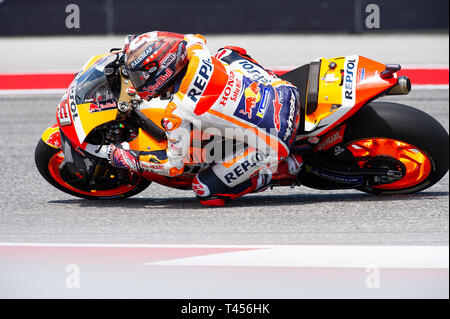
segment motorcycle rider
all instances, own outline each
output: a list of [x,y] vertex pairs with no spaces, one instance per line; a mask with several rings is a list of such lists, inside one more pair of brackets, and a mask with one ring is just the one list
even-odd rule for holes
[[193,190],[203,205],[214,206],[222,206],[229,201],[243,195],[264,190],[272,183],[282,179],[295,183],[302,164],[302,156],[295,154],[289,155],[294,141],[300,118],[298,88],[267,71],[248,55],[244,49],[236,47],[225,47],[212,56],[206,45],[206,39],[200,35],[185,35],[167,32],[152,31],[138,36],[128,36],[125,45],[125,68],[135,89],[141,98],[148,100],[155,97],[170,95],[171,99],[165,111],[162,123],[167,135],[168,145],[166,152],[136,152],[111,145],[109,158],[113,166],[140,171],[145,170],[167,176],[176,176],[183,173],[185,158],[190,148],[192,127],[204,129],[215,129],[220,134],[227,134],[229,129],[240,130],[245,134],[232,133],[234,139],[242,142],[235,151],[197,174],[192,185]]

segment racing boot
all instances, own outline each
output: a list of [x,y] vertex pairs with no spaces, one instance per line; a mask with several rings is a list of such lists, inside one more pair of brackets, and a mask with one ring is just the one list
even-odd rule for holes
[[284,160],[279,164],[276,171],[272,173],[272,184],[285,186],[286,185],[293,185],[297,184],[298,180],[298,174],[300,171],[303,164],[303,159],[301,155],[297,154],[291,154]]
[[250,193],[262,192],[267,189],[270,184],[272,174],[270,170],[264,170],[259,172],[255,176],[244,182],[231,188],[229,188],[224,192],[212,194],[211,189],[214,189],[216,184],[209,187],[202,180],[208,181],[211,177],[215,180],[215,177],[208,174],[202,174],[201,178],[197,174],[192,184],[192,189],[203,206],[220,207],[225,206],[229,202],[237,198]]

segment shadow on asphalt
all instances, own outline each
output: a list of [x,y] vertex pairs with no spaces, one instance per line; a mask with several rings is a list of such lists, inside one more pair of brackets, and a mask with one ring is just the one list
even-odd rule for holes
[[[230,203],[225,207],[254,207],[269,206],[300,205],[319,203],[358,202],[408,201],[432,199],[443,196],[449,196],[449,192],[420,192],[422,193],[403,195],[376,195],[363,193],[351,194],[293,194],[289,195],[245,196]],[[151,209],[153,207],[160,209],[174,209],[178,210],[189,209],[212,209],[209,207],[202,206],[195,197],[174,197],[172,198],[137,198],[104,200],[88,200],[84,199],[62,200],[55,200],[47,202],[50,204],[78,204],[82,207],[103,207],[142,208]]]

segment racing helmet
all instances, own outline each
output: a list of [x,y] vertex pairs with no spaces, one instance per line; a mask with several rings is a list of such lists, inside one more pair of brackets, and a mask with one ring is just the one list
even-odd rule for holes
[[137,93],[144,99],[148,100],[161,94],[180,76],[185,69],[188,63],[186,45],[184,35],[175,33],[154,31],[137,36],[126,46],[125,67],[127,73]]

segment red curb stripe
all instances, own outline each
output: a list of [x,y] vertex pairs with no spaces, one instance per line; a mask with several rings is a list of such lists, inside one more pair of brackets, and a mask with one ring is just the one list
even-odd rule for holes
[[51,73],[41,74],[38,73],[34,74],[0,74],[0,90],[13,90],[18,89],[22,90],[39,89],[60,89],[67,88],[72,81],[74,77],[74,73]]
[[[74,78],[74,73],[70,72],[65,73],[34,73],[12,74],[0,74],[0,90],[28,90],[51,89],[66,89]],[[449,85],[449,68],[412,68],[410,69],[406,68],[397,73],[400,75],[404,75],[409,77],[413,85]],[[275,68],[272,70],[279,75],[283,74],[289,71],[289,69]]]
[[449,69],[427,69],[423,68],[413,69],[406,69],[406,68],[398,72],[398,76],[407,76],[411,81],[412,85],[438,85],[449,84]]

